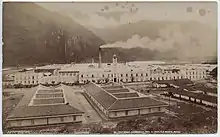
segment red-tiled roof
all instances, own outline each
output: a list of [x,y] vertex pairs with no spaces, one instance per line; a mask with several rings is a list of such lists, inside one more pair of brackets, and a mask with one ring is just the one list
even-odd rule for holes
[[197,99],[201,99],[205,101],[207,101],[212,103],[216,103],[217,105],[217,97],[208,95],[206,94],[201,93],[197,93],[186,91],[184,91],[180,89],[171,89],[169,92],[181,95],[186,95],[184,96],[192,97]]
[[19,118],[36,117],[49,116],[60,115],[75,114],[79,114],[84,113],[79,110],[68,105],[62,104],[64,105],[55,105],[39,106],[28,106],[16,108],[13,112],[8,118],[8,119]]
[[123,93],[111,94],[118,98],[126,98],[135,97],[139,97],[139,95],[138,94],[134,92],[135,93]]
[[63,97],[59,98],[53,98],[47,99],[49,98],[41,99],[33,99],[33,105],[41,105],[52,104],[61,103],[65,103],[65,101]]
[[125,88],[119,88],[117,89],[107,89],[106,91],[112,94],[116,93],[120,93],[129,92],[129,90]]
[[57,105],[53,105],[35,106],[29,105],[29,102],[30,104],[32,98],[37,90],[39,86],[38,86],[31,89],[27,92],[26,91],[24,96],[12,112],[9,116],[8,119],[19,118],[35,117],[48,116],[59,115],[72,114],[76,114],[83,113],[83,112],[69,105],[63,104]]
[[126,99],[118,98],[117,100],[114,96],[117,94],[113,94],[109,93],[100,87],[92,83],[90,83],[84,86],[88,93],[89,91],[90,95],[94,97],[106,110],[113,110],[111,111],[122,109],[137,109],[145,107],[150,107],[155,106],[155,107],[163,105],[167,105],[165,103],[158,101],[148,97],[139,97]]
[[63,93],[57,93],[53,94],[36,94],[35,97],[38,98],[45,98],[58,97],[63,97]]
[[114,89],[123,88],[123,86],[121,85],[115,85],[111,86],[105,86],[101,88],[108,90],[106,89]]
[[193,82],[191,80],[187,79],[177,79],[175,80],[162,80],[154,81],[155,83],[162,84],[172,84],[178,86],[186,85],[189,84],[193,84]]
[[142,108],[151,107],[155,107],[159,106],[157,107],[164,105],[168,105],[164,103],[153,99],[148,97],[141,97],[139,98],[124,99],[120,99],[115,102],[109,109],[110,110],[128,109],[135,109]]
[[90,95],[94,97],[106,110],[116,101],[116,98],[111,95],[108,93],[103,89],[92,83],[87,83],[89,84],[84,85],[84,87]]
[[187,89],[189,91],[198,91],[196,90],[201,91],[202,91],[210,93],[217,93],[217,88],[213,88],[205,87],[204,85],[198,84],[196,84],[194,85],[186,86],[188,85],[183,86],[180,86],[181,89]]

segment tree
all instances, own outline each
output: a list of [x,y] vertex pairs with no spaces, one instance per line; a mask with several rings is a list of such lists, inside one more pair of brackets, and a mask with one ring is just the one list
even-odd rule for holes
[[109,81],[108,77],[107,79],[106,77],[105,82],[108,83]]
[[213,69],[210,73],[210,74],[213,78],[217,78],[217,74],[218,68],[217,67]]

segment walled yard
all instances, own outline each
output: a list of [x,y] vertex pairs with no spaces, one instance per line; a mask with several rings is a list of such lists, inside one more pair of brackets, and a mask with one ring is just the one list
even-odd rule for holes
[[[163,130],[180,131],[180,133],[202,133],[216,133],[217,131],[217,108],[209,108],[186,101],[184,101],[176,99],[170,99],[170,101],[168,97],[159,96],[164,91],[160,88],[156,93],[152,90],[144,90],[141,88],[142,93],[149,95],[150,94],[154,95],[154,98],[162,101],[168,103],[170,102],[170,111],[167,111],[168,114],[173,114],[168,117],[160,117],[161,121],[162,122],[156,122],[158,117],[157,118],[147,119],[128,121],[122,122],[117,125],[118,130],[138,130],[135,128],[139,127],[143,130]],[[153,123],[151,122],[156,123],[150,125],[147,123]],[[130,125],[135,125],[133,126],[128,126]],[[142,125],[146,125],[147,126],[142,126]]]

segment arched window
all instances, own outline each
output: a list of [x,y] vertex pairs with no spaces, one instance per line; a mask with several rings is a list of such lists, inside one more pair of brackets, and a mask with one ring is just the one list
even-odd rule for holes
[[83,75],[80,76],[83,78]]
[[92,79],[94,77],[93,73],[92,75]]
[[121,77],[123,77],[123,74],[121,74]]

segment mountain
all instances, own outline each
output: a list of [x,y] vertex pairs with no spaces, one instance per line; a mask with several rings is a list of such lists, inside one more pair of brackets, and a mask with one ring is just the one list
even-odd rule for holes
[[[207,61],[212,60],[217,58],[217,29],[212,28],[208,26],[195,21],[168,21],[162,20],[164,21],[148,20],[144,20],[132,23],[124,24],[115,27],[103,28],[88,28],[91,30],[98,36],[107,42],[117,46],[121,44],[125,46],[133,47],[134,48],[138,47],[148,51],[148,54],[150,50],[152,54],[156,52],[152,52],[157,50],[157,55],[154,54],[154,59],[159,60],[163,59],[164,60],[177,60],[200,61]],[[149,55],[145,55],[147,60]],[[138,54],[137,52],[133,54]],[[121,43],[118,42],[121,41]]]
[[196,33],[201,32],[211,32],[212,35],[214,35],[214,37],[217,37],[217,30],[210,28],[210,27],[195,21],[165,21],[147,20],[143,20],[141,21],[135,22],[133,23],[131,22],[127,24],[123,24],[118,26],[105,28],[98,28],[90,27],[89,29],[93,31],[97,36],[99,36],[104,40],[111,43],[118,41],[124,41],[130,38],[134,35],[136,34],[142,37],[144,37],[146,36],[154,40],[154,39],[158,38],[160,34],[160,30],[167,29],[173,27],[172,29],[176,29],[174,27],[179,28],[180,28],[181,33],[196,31]]
[[33,3],[11,2],[4,2],[3,7],[3,66],[24,65],[29,65],[45,63],[64,63],[73,61],[80,62],[86,61],[91,58],[98,56],[98,52],[99,46],[106,43],[102,39],[98,37],[91,31],[90,31],[70,18],[55,12],[49,11]]

